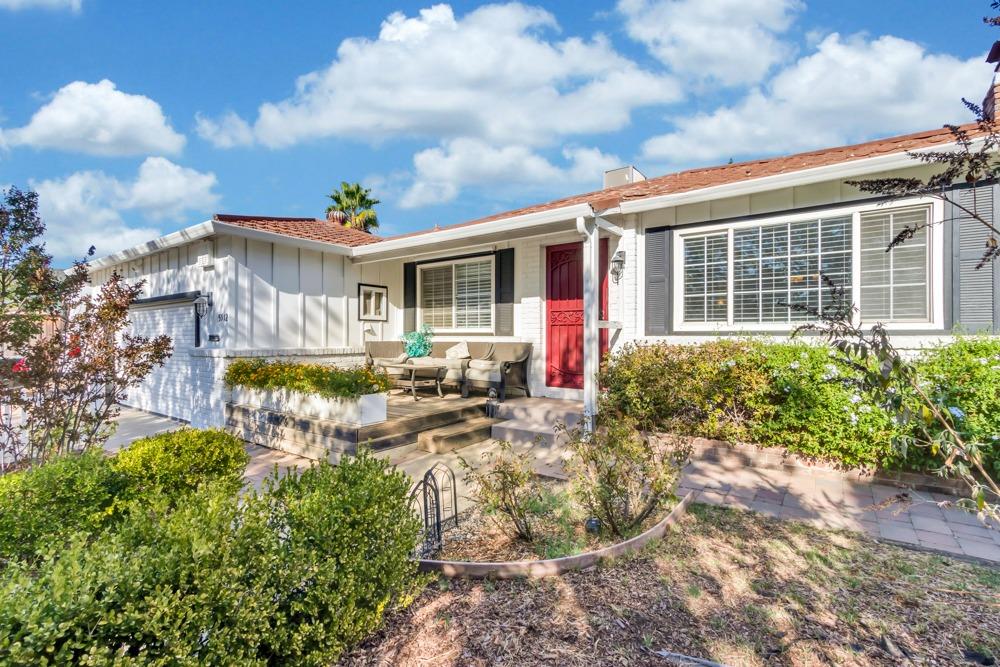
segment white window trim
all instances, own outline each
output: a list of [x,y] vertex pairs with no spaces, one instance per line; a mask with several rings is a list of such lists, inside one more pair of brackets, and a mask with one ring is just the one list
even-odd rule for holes
[[422,293],[423,281],[422,274],[424,270],[444,266],[452,266],[452,319],[453,323],[457,321],[457,305],[456,282],[454,278],[454,267],[462,264],[481,263],[488,260],[490,267],[490,315],[491,327],[464,327],[434,328],[435,333],[448,334],[493,334],[495,330],[496,314],[496,275],[495,256],[489,255],[421,264],[417,268],[417,325],[422,326],[424,321],[422,303]]
[[[860,245],[860,222],[862,213],[926,206],[930,207],[930,227],[928,231],[928,279],[929,319],[922,321],[889,321],[885,323],[894,331],[919,331],[944,328],[944,225],[940,223],[944,215],[944,203],[926,196],[884,203],[862,204],[820,209],[807,212],[760,217],[749,220],[692,226],[689,230],[677,229],[671,250],[671,267],[672,312],[675,332],[730,332],[753,331],[787,333],[804,322],[780,323],[733,323],[732,272],[732,232],[743,228],[848,216],[852,217],[852,276],[851,299],[854,304],[860,305],[861,292]],[[686,236],[694,237],[728,230],[729,238],[729,323],[709,322],[684,322],[683,317],[683,241]],[[875,321],[863,321],[859,324],[869,326]]]

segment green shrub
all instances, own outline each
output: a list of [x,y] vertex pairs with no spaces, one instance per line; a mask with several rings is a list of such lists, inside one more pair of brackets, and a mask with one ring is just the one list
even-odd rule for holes
[[[917,376],[932,398],[951,408],[957,427],[969,441],[979,443],[986,469],[1000,475],[1000,339],[986,336],[958,337],[954,342],[925,350],[916,361]],[[911,449],[907,453],[906,463],[914,467],[929,467],[940,465],[940,458],[923,449]]]
[[151,493],[141,511],[130,512],[114,530],[106,531],[90,542],[75,540],[62,554],[51,554],[36,568],[12,567],[0,576],[0,663],[16,665],[53,664],[164,664],[329,665],[343,650],[375,630],[386,612],[409,601],[423,580],[410,557],[420,528],[407,503],[408,479],[383,461],[365,453],[334,467],[326,463],[270,481],[266,492],[241,498],[225,485],[203,485],[176,508],[167,497]]
[[510,442],[500,441],[496,450],[482,453],[483,465],[476,470],[465,459],[459,458],[460,465],[465,472],[465,481],[470,484],[475,501],[490,515],[496,518],[499,528],[515,538],[531,541],[536,537],[536,527],[543,514],[543,489],[533,467],[533,457],[526,453],[515,453]]
[[365,367],[343,368],[318,364],[306,364],[282,361],[271,362],[261,359],[241,359],[233,362],[227,367],[224,377],[225,384],[231,388],[237,386],[261,390],[287,390],[300,393],[320,395],[328,398],[353,399],[366,394],[388,391],[391,387],[391,381],[382,370]]
[[628,536],[675,494],[681,471],[690,456],[690,447],[672,438],[652,440],[641,433],[632,421],[614,416],[603,415],[594,429],[586,429],[582,425],[565,431],[572,456],[567,466],[571,475],[573,494],[581,505],[593,516],[599,519],[603,528],[620,538]]
[[72,535],[78,533],[89,534],[100,529],[108,520],[113,502],[123,486],[123,479],[111,466],[101,450],[87,453],[64,455],[32,469],[0,476],[0,561],[31,558],[47,547],[65,542]]
[[892,419],[869,395],[855,390],[849,382],[852,371],[829,354],[828,347],[801,342],[785,343],[746,339],[713,341],[698,345],[667,345],[633,346],[610,358],[602,370],[601,385],[607,389],[603,403],[610,412],[634,419],[640,428],[724,440],[754,442],[761,445],[781,447],[803,455],[841,462],[850,466],[886,463],[893,458],[892,440],[895,433]]
[[233,435],[221,430],[209,429],[202,430],[185,428],[136,440],[114,457],[113,466],[128,480],[130,496],[140,495],[156,487],[172,498],[195,489],[199,484],[209,481],[226,483],[234,491],[240,489],[244,472],[249,459],[244,443]]

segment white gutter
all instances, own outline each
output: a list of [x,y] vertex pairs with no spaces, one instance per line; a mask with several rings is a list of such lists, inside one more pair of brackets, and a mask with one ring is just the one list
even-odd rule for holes
[[145,243],[134,246],[128,249],[87,262],[88,271],[115,265],[142,257],[157,252],[211,236],[215,233],[214,222],[210,220],[166,235]]
[[383,241],[353,248],[352,256],[356,257],[397,250],[403,250],[414,247],[464,239],[497,232],[514,232],[550,223],[571,221],[581,216],[593,216],[593,211],[589,204],[581,203],[548,210],[461,227],[439,230],[393,240]]

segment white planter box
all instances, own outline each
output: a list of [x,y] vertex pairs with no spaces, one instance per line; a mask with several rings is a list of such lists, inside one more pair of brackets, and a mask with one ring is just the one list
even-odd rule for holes
[[354,426],[363,426],[383,422],[387,419],[387,392],[363,395],[356,399],[337,399],[282,390],[266,391],[236,387],[232,391],[232,403],[240,405],[245,405],[309,418],[334,421]]

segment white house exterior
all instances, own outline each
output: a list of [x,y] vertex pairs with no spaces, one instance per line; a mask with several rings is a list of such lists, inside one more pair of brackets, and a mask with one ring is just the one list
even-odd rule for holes
[[[1000,273],[989,266],[975,272],[986,230],[936,201],[919,199],[888,203],[860,192],[846,181],[884,175],[926,175],[931,171],[906,153],[951,145],[947,130],[936,130],[834,149],[684,172],[646,180],[634,170],[613,173],[602,190],[457,225],[382,240],[325,220],[225,215],[92,263],[93,282],[100,283],[115,271],[132,279],[146,279],[146,298],[134,309],[134,328],[144,334],[167,333],[175,338],[175,356],[129,397],[129,404],[201,425],[219,425],[223,422],[225,393],[220,379],[227,360],[239,356],[296,357],[343,364],[361,363],[365,340],[393,340],[425,322],[436,330],[435,340],[507,340],[533,343],[529,380],[532,395],[596,401],[596,372],[603,347],[613,352],[628,342],[704,340],[714,336],[748,332],[787,335],[800,316],[782,303],[821,304],[820,272],[847,284],[864,321],[885,321],[901,346],[914,347],[950,334],[956,328],[995,331],[1000,322]],[[883,251],[901,225],[920,220],[939,223],[889,255]],[[378,291],[388,299],[377,321],[359,319],[359,295],[373,299]],[[991,217],[1000,201],[993,187],[977,190],[977,210]],[[197,323],[192,302],[198,295],[211,295],[212,309]],[[608,276],[608,263],[625,258],[617,280]],[[956,197],[971,197],[971,190],[957,189]]]

